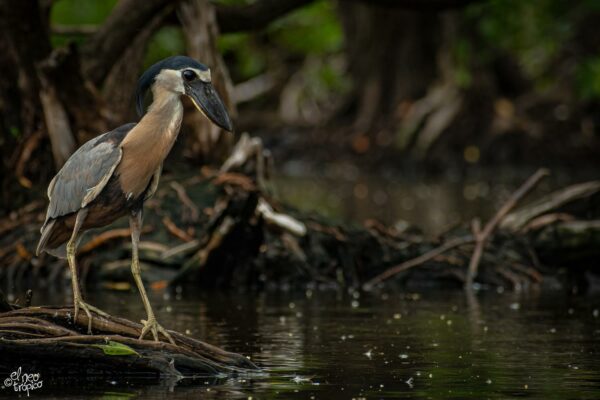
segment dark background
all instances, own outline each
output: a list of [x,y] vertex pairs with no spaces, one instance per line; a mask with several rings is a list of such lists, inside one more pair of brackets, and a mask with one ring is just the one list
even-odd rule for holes
[[[185,53],[211,66],[216,84],[235,118],[237,130],[260,136],[275,155],[275,170],[284,175],[291,173],[318,178],[330,162],[343,163],[342,169],[394,174],[416,171],[442,175],[454,170],[459,176],[473,169],[507,167],[528,170],[544,164],[573,177],[583,170],[597,172],[599,164],[600,80],[599,1],[521,0],[343,0],[224,0],[218,1],[114,0],[0,0],[0,138],[2,193],[0,215],[40,198],[47,183],[73,150],[93,136],[136,118],[132,98],[136,80],[142,70],[163,57]],[[187,113],[185,125],[170,164],[193,170],[206,163],[218,164],[228,152],[234,140],[209,125],[197,113]]]

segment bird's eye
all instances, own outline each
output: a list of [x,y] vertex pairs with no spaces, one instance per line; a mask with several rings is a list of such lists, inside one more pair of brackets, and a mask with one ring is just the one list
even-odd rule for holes
[[195,72],[191,70],[184,70],[182,73],[183,78],[187,81],[190,82],[194,80],[197,76]]

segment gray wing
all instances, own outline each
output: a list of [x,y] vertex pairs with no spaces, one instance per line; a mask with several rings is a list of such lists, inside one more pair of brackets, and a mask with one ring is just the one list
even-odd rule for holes
[[135,124],[127,124],[97,137],[87,142],[78,149],[67,161],[51,182],[48,189],[49,204],[44,225],[51,219],[73,213],[84,207],[94,200],[107,184],[115,169],[121,160],[122,152],[120,144],[127,133],[132,129]]

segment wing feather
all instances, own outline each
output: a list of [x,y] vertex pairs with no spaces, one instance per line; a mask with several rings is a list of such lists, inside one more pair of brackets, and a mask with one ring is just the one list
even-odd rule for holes
[[50,220],[75,212],[87,205],[97,197],[106,185],[120,161],[122,156],[122,151],[119,145],[127,133],[132,129],[135,124],[127,124],[97,137],[87,142],[78,149],[67,161],[51,182],[48,189],[49,204],[44,225]]

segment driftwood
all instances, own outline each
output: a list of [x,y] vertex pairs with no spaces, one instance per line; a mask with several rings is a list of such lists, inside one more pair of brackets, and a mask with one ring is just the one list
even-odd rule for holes
[[[363,227],[351,227],[334,223],[316,215],[301,213],[277,201],[269,179],[272,162],[259,139],[243,136],[219,171],[204,169],[201,176],[165,177],[156,196],[149,202],[145,220],[148,231],[143,234],[140,248],[145,278],[157,287],[173,286],[257,288],[351,287],[371,289],[383,284],[411,286],[490,284],[521,288],[540,283],[545,277],[561,275],[560,270],[581,274],[599,259],[600,182],[596,181],[570,186],[516,209],[517,202],[547,173],[541,169],[514,193],[481,230],[476,222],[470,226],[460,226],[437,238],[426,238],[417,230],[385,225],[376,221],[367,221]],[[61,275],[64,265],[47,256],[37,257],[33,255],[43,203],[38,202],[15,212],[7,219],[0,222],[0,262],[7,267],[0,269],[0,278],[10,283],[31,277],[39,284]],[[80,259],[83,270],[96,275],[94,281],[122,282],[130,279],[129,242],[125,220],[81,243]]]
[[86,335],[88,322],[85,313],[80,314],[77,321],[73,321],[71,307],[28,307],[0,313],[0,372],[9,372],[24,364],[35,367],[36,372],[48,377],[62,377],[70,375],[82,375],[180,379],[187,378],[221,377],[258,372],[259,368],[243,356],[225,351],[177,332],[169,331],[177,344],[138,339],[142,326],[126,319],[111,316],[107,318],[94,314],[93,325],[93,335]]
[[473,234],[451,239],[447,241],[440,246],[417,257],[404,262],[397,266],[390,268],[366,282],[363,286],[364,290],[369,290],[376,284],[378,284],[400,273],[434,259],[449,251],[461,246],[475,243],[475,246],[468,267],[465,281],[465,285],[469,287],[473,284],[484,250],[484,246],[497,227],[503,220],[508,213],[514,208],[519,200],[524,196],[544,177],[548,175],[548,171],[540,169],[525,182],[508,200],[497,212],[490,221],[486,224],[485,228],[481,231],[479,220],[472,221],[472,230]]

